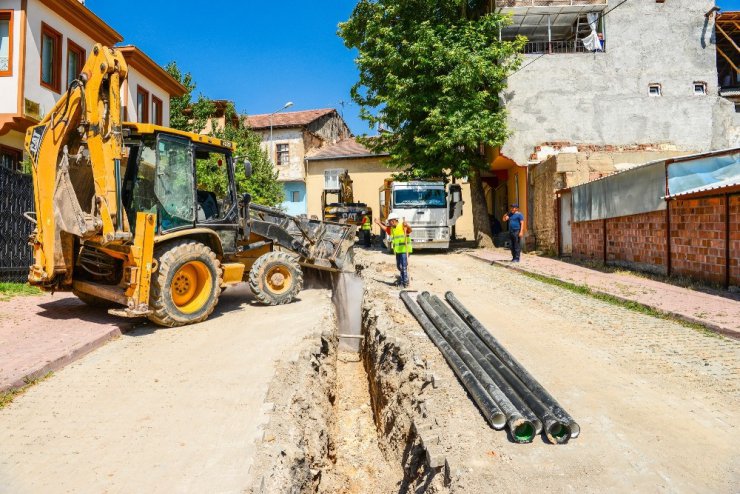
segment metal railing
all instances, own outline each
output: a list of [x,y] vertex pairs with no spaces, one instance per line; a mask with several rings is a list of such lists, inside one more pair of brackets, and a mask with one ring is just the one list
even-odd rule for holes
[[512,8],[517,7],[541,7],[576,6],[599,5],[604,5],[608,4],[608,0],[496,0],[496,8],[504,8],[508,7]]
[[[570,40],[568,41],[530,41],[525,44],[523,52],[525,54],[561,54],[584,53],[591,53],[590,51],[586,50],[581,40]],[[605,51],[605,42],[602,40],[602,51]]]
[[0,241],[0,281],[10,281],[25,282],[28,275],[29,267],[33,262],[32,250],[28,244],[28,238],[34,226],[22,214],[34,210],[34,205],[31,175],[24,175],[0,165],[0,191],[4,191],[0,196]]

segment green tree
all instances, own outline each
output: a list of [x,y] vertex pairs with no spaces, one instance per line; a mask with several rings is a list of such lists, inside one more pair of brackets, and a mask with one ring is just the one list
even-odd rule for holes
[[358,50],[359,80],[352,89],[352,97],[361,107],[361,116],[373,126],[383,122],[391,131],[364,142],[374,150],[390,153],[389,166],[410,167],[410,174],[424,177],[448,175],[455,177],[470,177],[476,238],[479,246],[492,246],[492,239],[480,174],[487,166],[482,146],[501,146],[507,138],[506,114],[499,97],[506,87],[506,79],[520,64],[519,54],[526,39],[499,41],[500,30],[510,21],[507,17],[491,11],[489,0],[360,0],[348,21],[340,24],[339,33],[348,48]]
[[[235,168],[236,188],[241,192],[249,192],[254,203],[273,207],[283,203],[283,187],[277,180],[277,174],[265,150],[261,149],[261,137],[245,126],[244,119],[237,114],[233,104],[229,103],[225,110],[225,127],[213,129],[208,134],[234,142],[236,147],[235,157],[248,158],[252,165],[253,172],[251,177],[247,178],[243,167],[239,163]],[[207,123],[215,114],[216,106],[212,100],[201,94],[193,101],[193,96],[196,86],[190,73],[182,74],[176,63],[172,62],[166,66],[166,71],[185,87],[187,91],[182,97],[170,97],[170,126],[175,129],[201,133],[208,127]],[[227,187],[226,177],[219,169],[217,163],[202,160],[197,162],[198,185],[222,195]]]

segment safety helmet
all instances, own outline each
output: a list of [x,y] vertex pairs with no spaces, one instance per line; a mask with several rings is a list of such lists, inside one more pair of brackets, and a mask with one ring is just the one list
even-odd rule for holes
[[395,220],[399,220],[400,218],[398,214],[394,213],[390,213],[387,218],[388,221]]

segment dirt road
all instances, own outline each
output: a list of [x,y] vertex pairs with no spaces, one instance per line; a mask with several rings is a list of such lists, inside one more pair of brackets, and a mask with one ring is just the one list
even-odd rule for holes
[[328,290],[305,290],[297,303],[282,307],[256,306],[245,285],[225,291],[215,314],[205,323],[183,328],[165,329],[148,326],[129,333],[57,373],[51,379],[35,386],[0,413],[0,494],[84,492],[242,492],[248,486],[255,439],[268,416],[262,402],[274,372],[274,360],[289,355],[306,333],[319,323],[331,306]]
[[541,382],[581,424],[582,435],[565,446],[552,446],[538,439],[532,445],[514,445],[504,434],[488,427],[442,358],[399,301],[393,301],[398,292],[388,287],[397,272],[392,257],[378,252],[357,256],[366,265],[365,278],[371,280],[373,296],[386,297],[395,308],[392,312],[398,337],[410,341],[410,347],[428,362],[443,384],[426,399],[452,473],[452,491],[469,493],[546,491],[555,492],[739,492],[740,480],[740,342],[703,334],[670,321],[659,319],[539,282],[503,268],[490,266],[462,254],[415,254],[410,258],[411,289],[441,294],[450,289]]

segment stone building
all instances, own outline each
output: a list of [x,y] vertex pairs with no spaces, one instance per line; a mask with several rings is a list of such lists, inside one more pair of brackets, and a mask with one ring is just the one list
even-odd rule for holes
[[[496,0],[496,5],[501,11],[512,15],[513,24],[503,31],[502,36],[506,40],[522,34],[528,38],[522,68],[510,76],[507,89],[502,98],[506,105],[512,135],[493,162],[511,169],[514,165],[525,166],[529,227],[539,249],[554,250],[555,190],[576,185],[597,177],[652,160],[736,146],[740,140],[740,121],[733,102],[720,96],[718,82],[714,0],[629,1],[599,0]],[[511,197],[511,187],[501,189]],[[504,204],[494,196],[491,202]]]
[[246,125],[262,136],[263,145],[279,173],[278,180],[283,183],[285,198],[282,207],[291,215],[307,214],[306,181],[306,157],[308,153],[351,137],[351,132],[342,118],[335,109],[318,109],[303,111],[246,116]]

